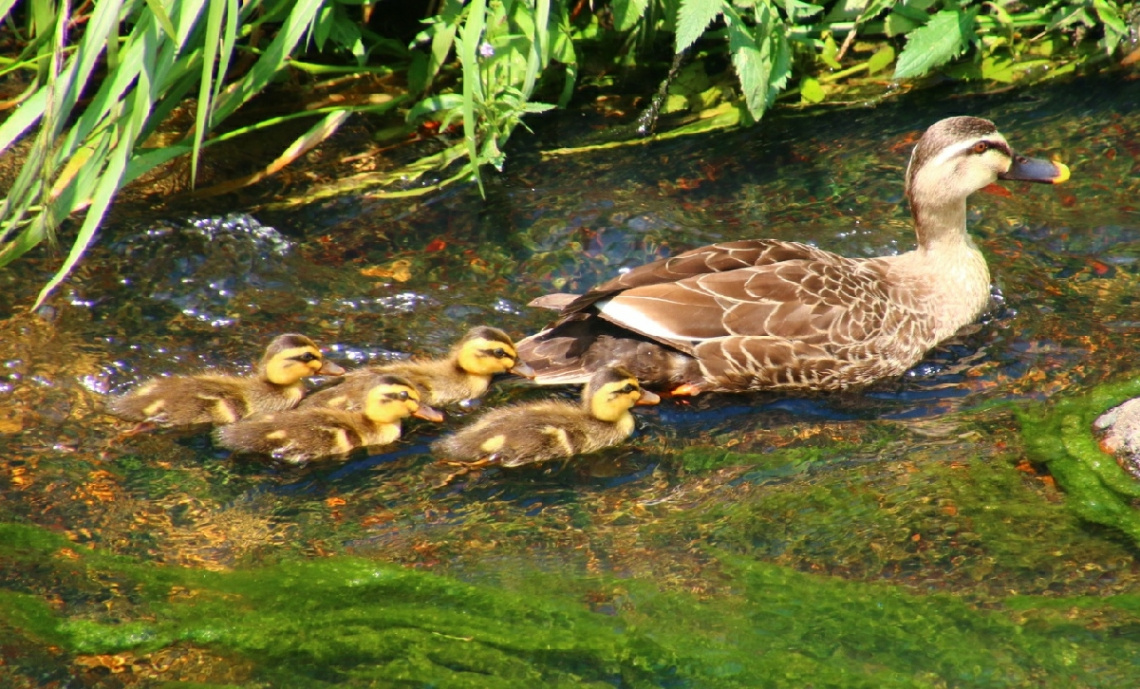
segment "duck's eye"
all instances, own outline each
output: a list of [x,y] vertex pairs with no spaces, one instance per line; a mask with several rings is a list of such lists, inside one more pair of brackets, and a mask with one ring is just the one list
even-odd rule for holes
[[304,363],[308,363],[315,360],[320,360],[320,356],[314,354],[310,352],[306,352],[294,358],[296,360]]
[[494,350],[493,349],[492,354],[497,358],[505,358],[509,356],[507,352],[502,348],[498,348]]
[[632,384],[628,384],[622,388],[619,392],[623,394],[628,394],[639,390],[638,386]]
[[983,141],[979,141],[972,146],[972,152],[976,154],[980,154],[984,153],[990,149],[990,143]]
[[408,391],[401,391],[397,396],[399,400],[404,401],[408,400],[410,396]]

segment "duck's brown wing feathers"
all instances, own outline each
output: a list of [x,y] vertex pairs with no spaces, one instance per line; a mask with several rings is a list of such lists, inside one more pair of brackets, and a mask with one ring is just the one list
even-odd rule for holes
[[[600,285],[562,306],[564,314],[581,311],[599,301],[633,288],[659,284],[675,283],[696,276],[727,272],[749,267],[756,267],[796,260],[825,260],[833,254],[805,244],[767,239],[726,242],[705,246],[634,268]],[[547,306],[540,296],[538,306]]]
[[[769,242],[766,254],[749,241],[755,260],[773,259],[770,263],[696,275],[632,287],[597,300],[587,312],[568,307],[565,315],[551,328],[520,343],[520,354],[538,373],[539,383],[573,382],[584,378],[600,364],[616,362],[631,368],[642,382],[659,385],[696,384],[705,389],[735,390],[785,386],[825,389],[857,384],[865,377],[898,374],[932,342],[912,340],[922,310],[888,278],[889,262],[883,259],[849,259],[801,245]],[[723,252],[714,252],[716,265],[727,266]],[[799,256],[783,261],[773,260],[780,255]]]
[[731,337],[759,337],[821,345],[842,345],[863,339],[884,327],[893,305],[884,285],[880,263],[832,257],[828,262],[799,260],[697,276],[672,282],[628,289],[595,305],[603,319],[690,354],[700,345],[710,340]]

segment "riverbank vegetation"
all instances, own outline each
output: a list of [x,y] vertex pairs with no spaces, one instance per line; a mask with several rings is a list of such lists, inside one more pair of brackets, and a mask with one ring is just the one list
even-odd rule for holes
[[[0,127],[0,153],[18,152],[24,162],[6,183],[6,198],[0,205],[0,267],[54,237],[66,221],[70,251],[38,298],[42,301],[79,262],[121,189],[184,160],[186,190],[196,188],[200,162],[214,151],[239,147],[270,128],[301,124],[258,171],[211,187],[211,194],[231,191],[274,174],[333,135],[351,116],[365,117],[379,145],[431,141],[409,156],[308,190],[296,203],[351,191],[394,196],[421,194],[457,181],[481,182],[487,168],[502,169],[509,139],[527,116],[581,104],[580,93],[619,95],[629,106],[608,145],[754,123],[771,107],[873,102],[910,88],[947,79],[975,82],[981,88],[1003,88],[1121,64],[1128,66],[1140,59],[1140,3],[1105,0],[994,1],[936,0],[819,2],[756,0],[425,0],[419,2],[338,0],[228,0],[101,0],[97,3],[1,0],[0,81],[7,115]],[[247,112],[251,100],[284,82],[303,85],[307,97],[265,117]]]

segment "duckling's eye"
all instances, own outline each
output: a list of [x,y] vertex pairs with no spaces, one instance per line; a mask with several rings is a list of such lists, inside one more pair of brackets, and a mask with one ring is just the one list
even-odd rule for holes
[[988,142],[983,141],[979,141],[973,145],[971,149],[973,153],[978,154],[984,153],[989,150],[991,146]]
[[410,396],[408,391],[402,391],[396,396],[400,401],[404,401],[408,400]]
[[492,354],[497,358],[505,358],[509,356],[507,352],[502,348],[498,348],[494,350],[493,349]]
[[639,390],[638,386],[632,384],[628,384],[622,388],[619,392],[623,394],[628,394]]
[[301,362],[306,363],[316,360],[320,360],[320,356],[314,354],[310,352],[306,352],[294,358],[296,360]]

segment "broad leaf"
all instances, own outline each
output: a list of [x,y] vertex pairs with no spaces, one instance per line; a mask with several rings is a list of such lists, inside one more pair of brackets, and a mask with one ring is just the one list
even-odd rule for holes
[[895,58],[895,50],[888,44],[876,51],[867,61],[868,69],[868,73],[872,75],[877,73],[883,70],[893,62]]
[[682,0],[678,13],[676,34],[675,52],[679,53],[690,47],[704,32],[709,25],[727,9],[731,6],[724,0]]
[[776,14],[765,5],[757,12],[759,23],[753,27],[747,26],[733,8],[727,8],[725,14],[728,29],[730,50],[749,112],[754,119],[759,120],[768,106],[785,86],[790,72],[790,54],[783,25]]
[[1103,22],[1105,34],[1102,43],[1110,55],[1124,37],[1128,35],[1129,29],[1118,13],[1116,7],[1119,3],[1110,2],[1106,0],[1094,0],[1094,8],[1099,19]]
[[614,28],[620,31],[627,31],[633,28],[644,15],[648,7],[649,0],[613,0],[612,5],[612,9],[614,20]]
[[921,76],[961,54],[974,36],[974,11],[965,12],[945,10],[934,15],[926,25],[915,30],[908,34],[907,43],[899,57],[894,76],[897,79]]
[[860,24],[875,18],[885,10],[895,4],[892,0],[872,0],[866,4],[864,8],[859,14],[856,23]]
[[818,81],[812,78],[804,78],[801,83],[800,91],[801,97],[801,102],[814,104],[822,102],[825,99],[826,95],[822,86]]

